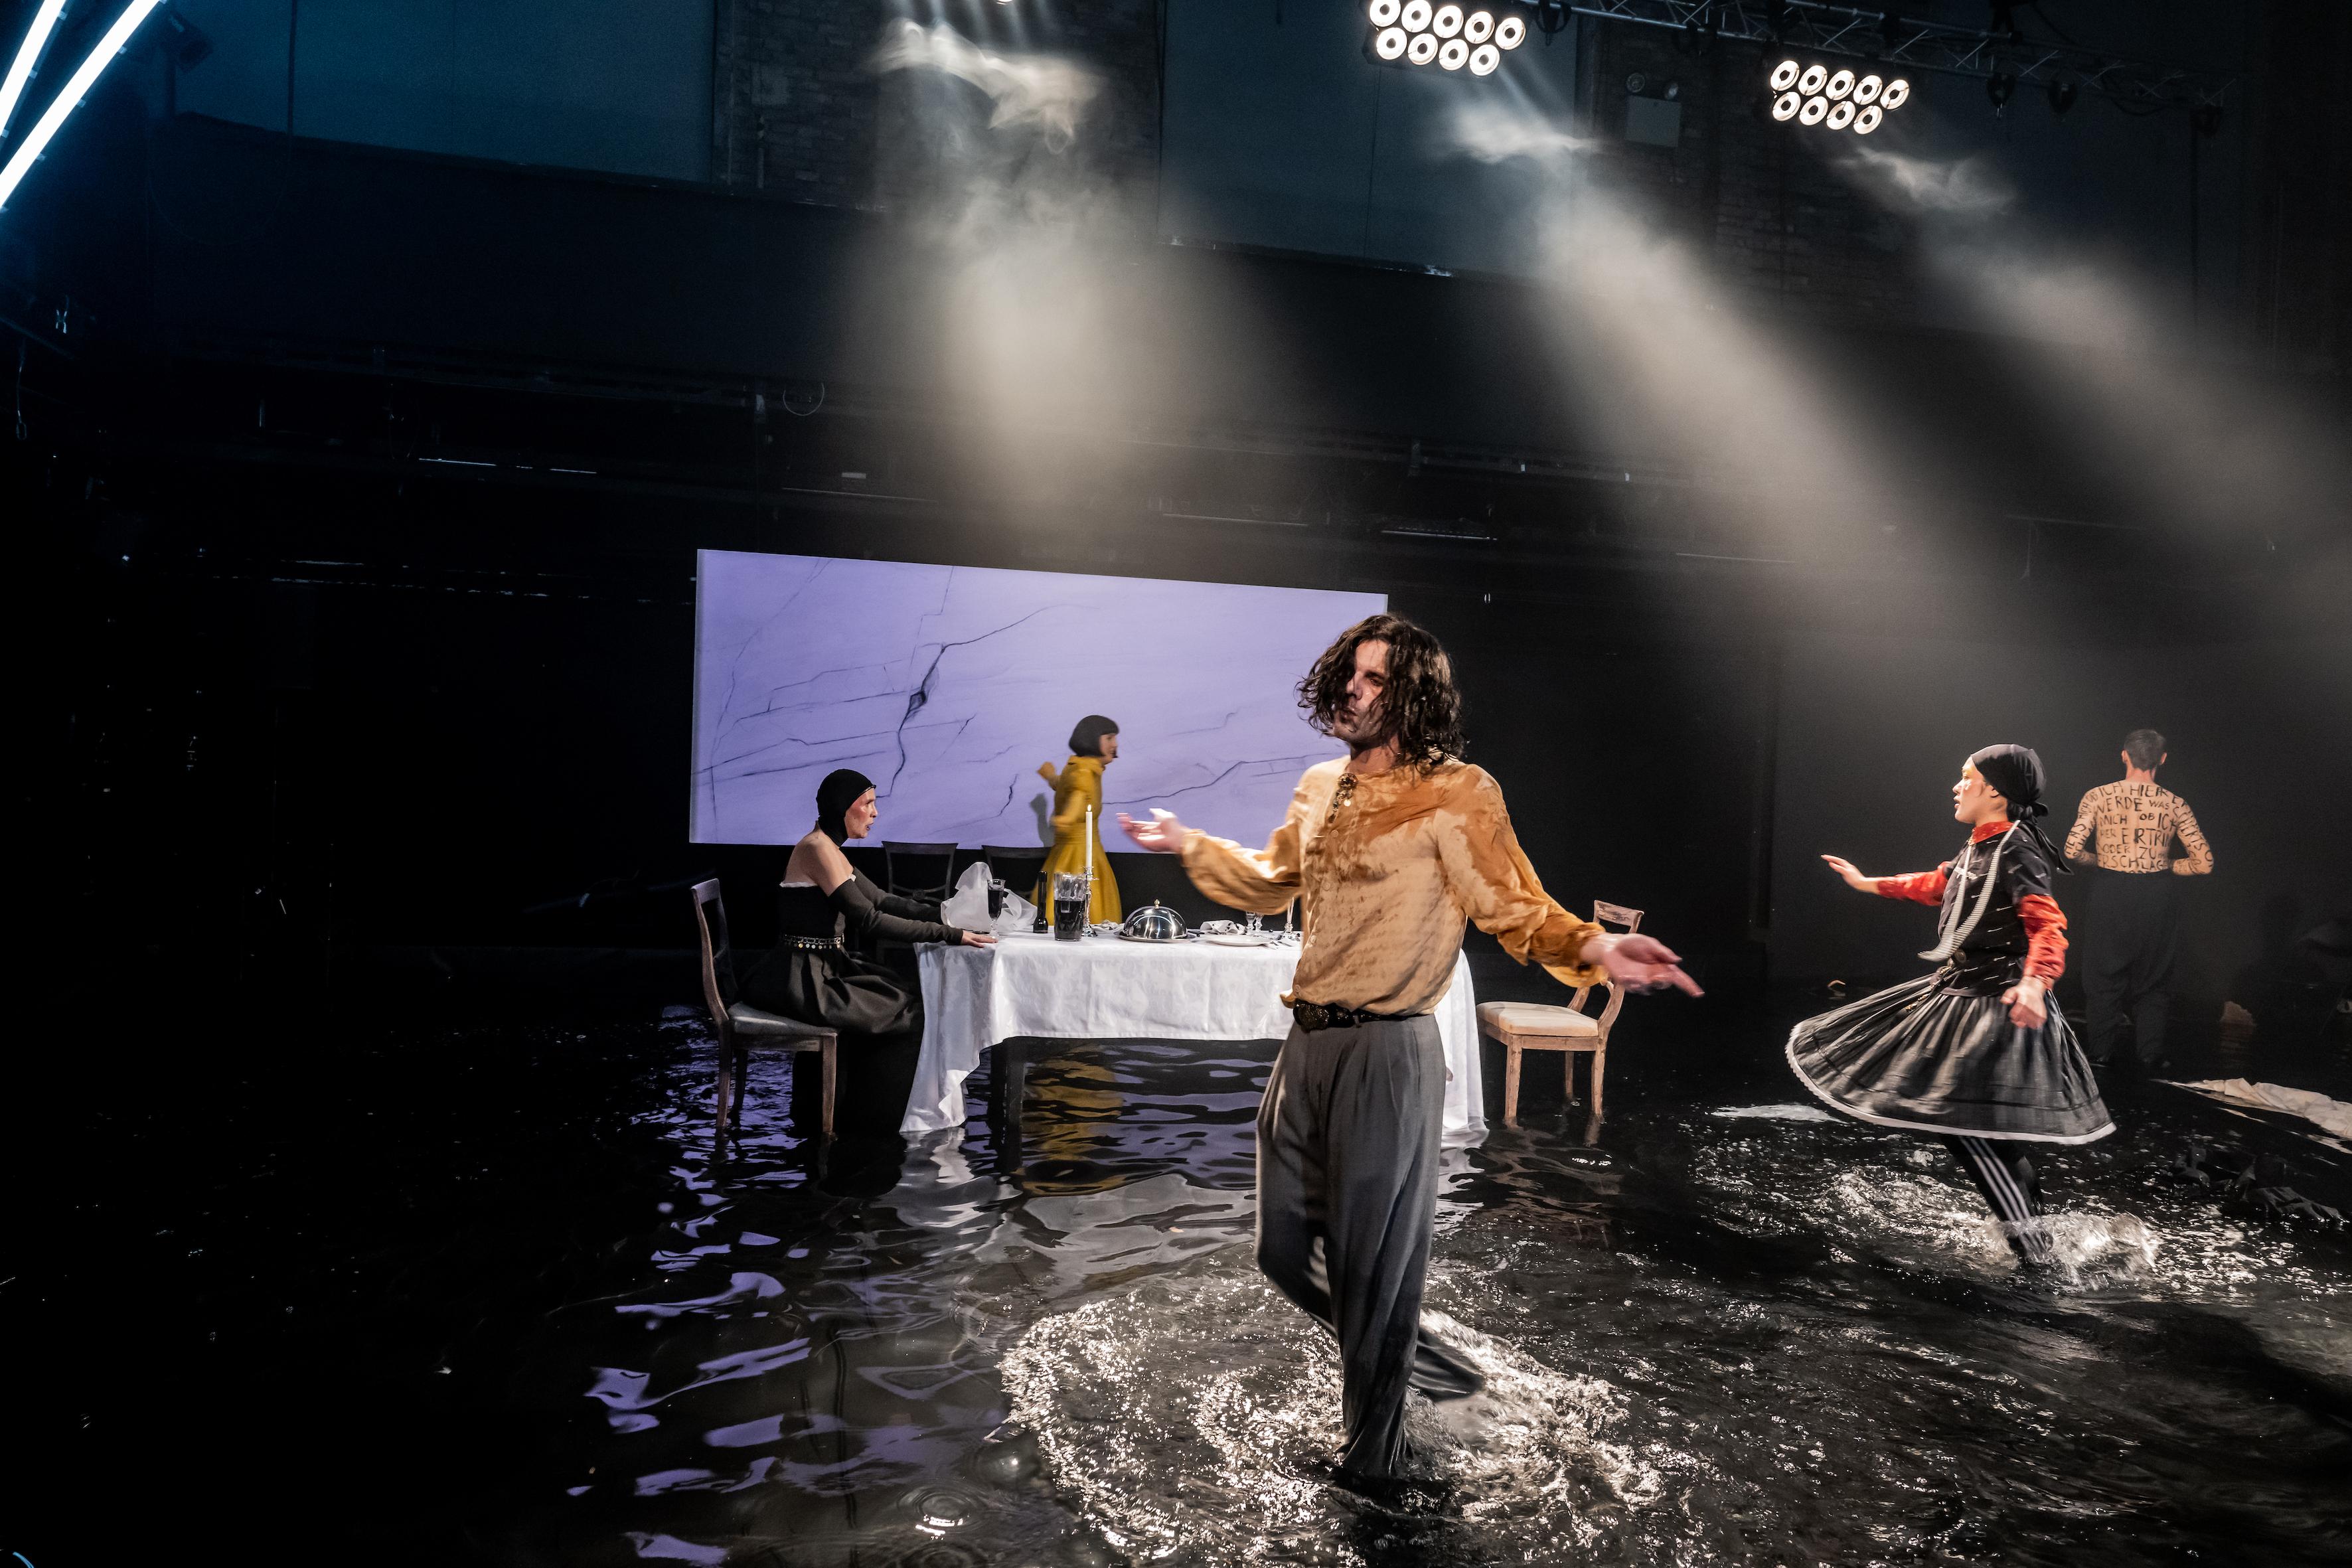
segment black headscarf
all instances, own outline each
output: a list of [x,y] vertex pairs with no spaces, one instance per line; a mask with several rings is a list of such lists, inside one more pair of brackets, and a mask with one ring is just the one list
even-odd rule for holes
[[1088,715],[1078,722],[1071,734],[1069,747],[1074,755],[1101,757],[1101,745],[1105,737],[1118,733],[1119,727],[1114,720],[1099,715]]
[[1969,760],[1987,784],[2007,800],[2010,818],[2040,846],[2052,866],[2061,873],[2072,870],[2038,825],[2038,819],[2047,815],[2049,809],[2042,798],[2046,774],[2038,754],[2030,748],[2015,744],[1999,744],[1979,750]]
[[829,773],[821,783],[816,798],[818,813],[816,827],[838,845],[845,844],[847,837],[845,814],[874,784],[864,775],[852,769],[839,769]]

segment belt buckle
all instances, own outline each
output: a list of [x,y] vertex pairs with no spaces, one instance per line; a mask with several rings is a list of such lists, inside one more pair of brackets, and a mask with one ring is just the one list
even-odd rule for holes
[[1324,1005],[1307,1001],[1294,1004],[1293,1009],[1296,1021],[1305,1032],[1319,1032],[1331,1026],[1331,1009]]

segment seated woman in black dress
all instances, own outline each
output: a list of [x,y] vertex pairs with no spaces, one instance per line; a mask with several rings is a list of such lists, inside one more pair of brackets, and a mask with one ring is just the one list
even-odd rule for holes
[[897,973],[845,952],[845,933],[917,942],[992,945],[993,937],[940,923],[938,903],[888,895],[849,864],[841,845],[866,837],[879,816],[872,783],[853,770],[836,770],[819,786],[817,826],[793,850],[781,888],[779,942],[742,979],[742,998],[755,1006],[800,1021],[864,1037],[920,1037],[920,992]]

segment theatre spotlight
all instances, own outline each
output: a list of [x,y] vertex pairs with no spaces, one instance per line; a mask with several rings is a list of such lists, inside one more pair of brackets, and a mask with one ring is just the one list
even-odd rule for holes
[[1372,27],[1371,52],[1380,61],[1422,66],[1434,64],[1449,73],[1467,69],[1474,77],[1487,77],[1499,68],[1503,53],[1524,41],[1528,26],[1522,15],[1496,16],[1491,10],[1473,8],[1463,0],[1368,0],[1365,14]]
[[1881,126],[1889,112],[1908,98],[1909,85],[1904,79],[1885,79],[1875,73],[1857,74],[1855,70],[1782,58],[1771,68],[1768,76],[1769,112],[1772,119],[1784,123],[1792,120],[1804,126],[1823,125],[1832,132],[1850,129],[1865,135]]
[[4,207],[67,120],[148,16],[162,4],[162,0],[132,0],[71,75],[0,170],[0,207]]
[[2002,110],[2013,95],[2017,83],[2016,77],[2005,71],[1997,71],[1986,79],[1985,89],[1987,97],[1997,110]]
[[2079,89],[2075,81],[2066,78],[2055,78],[2048,85],[2046,92],[2048,101],[2053,116],[2063,116],[2076,100]]

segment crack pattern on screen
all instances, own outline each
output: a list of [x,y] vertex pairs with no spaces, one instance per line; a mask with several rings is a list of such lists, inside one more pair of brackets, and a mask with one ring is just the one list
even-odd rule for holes
[[1381,595],[705,551],[699,564],[691,836],[701,843],[790,843],[808,830],[817,783],[834,768],[853,767],[875,780],[881,816],[874,838],[1008,845],[1036,843],[1051,789],[1036,774],[1039,763],[1063,766],[1071,725],[1092,711],[1120,721],[1121,753],[1106,776],[1106,812],[1178,808],[1188,824],[1244,841],[1261,841],[1281,820],[1299,772],[1339,749],[1307,727],[1297,707],[1296,680],[1342,628],[1385,606]]

